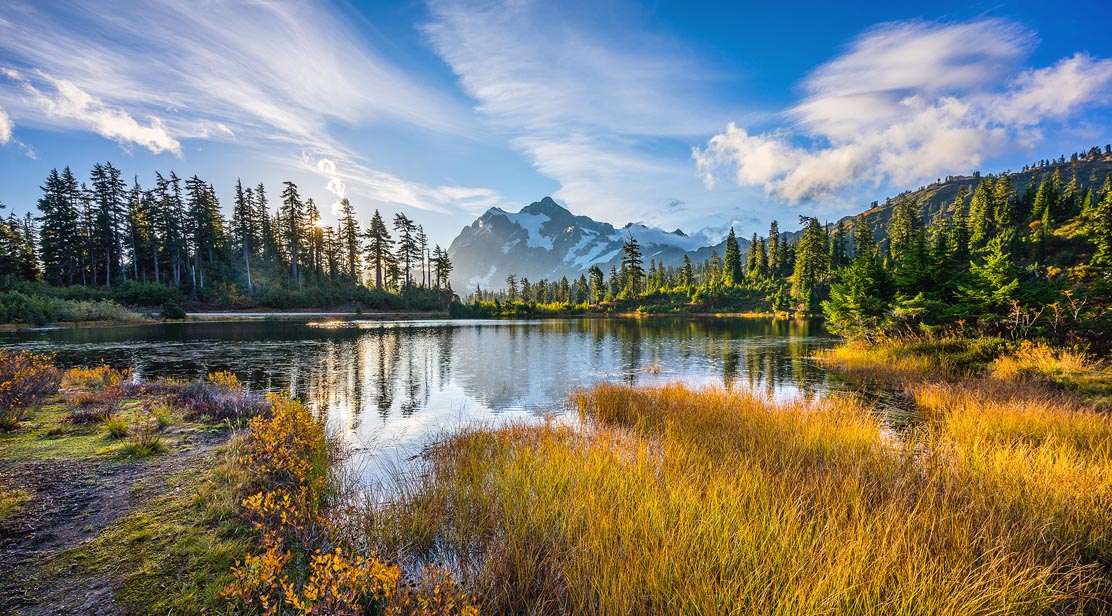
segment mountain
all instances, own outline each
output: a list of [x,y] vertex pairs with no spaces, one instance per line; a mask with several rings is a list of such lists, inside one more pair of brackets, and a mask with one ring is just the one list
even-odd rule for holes
[[447,250],[454,266],[452,285],[459,291],[473,290],[477,284],[485,288],[504,288],[506,277],[512,274],[535,281],[542,279],[557,280],[566,275],[570,281],[586,273],[591,266],[597,265],[606,272],[613,266],[620,266],[623,244],[631,235],[640,243],[646,265],[650,259],[670,265],[680,264],[685,254],[691,254],[713,243],[701,233],[690,237],[679,229],[670,232],[638,223],[630,223],[619,229],[607,223],[572,214],[548,196],[513,213],[492,207],[459,233]]

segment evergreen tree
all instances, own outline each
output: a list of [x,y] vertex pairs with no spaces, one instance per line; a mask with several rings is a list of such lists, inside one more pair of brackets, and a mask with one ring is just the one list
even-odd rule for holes
[[420,259],[416,224],[403,213],[398,212],[394,217],[393,228],[398,234],[398,242],[396,259],[401,266],[404,277],[404,288],[408,290],[411,285],[411,267]]
[[389,232],[378,210],[376,208],[367,232],[366,255],[369,263],[373,264],[375,272],[375,289],[383,289],[383,277],[391,260],[393,241]]
[[876,244],[874,234],[872,230],[863,216],[857,216],[853,222],[854,261],[860,258],[876,258],[875,252]]
[[589,301],[592,303],[598,303],[604,300],[606,290],[603,271],[596,265],[592,265],[588,270],[590,286],[592,296]]
[[641,249],[635,237],[630,234],[628,240],[623,245],[622,272],[626,280],[624,288],[632,298],[641,295],[644,272]]
[[291,181],[284,182],[285,188],[282,194],[282,205],[280,212],[282,227],[282,237],[289,260],[291,286],[296,285],[300,288],[302,284],[299,266],[304,252],[304,207],[297,186]]
[[95,163],[91,175],[95,205],[95,216],[93,221],[92,248],[95,253],[94,257],[103,268],[105,285],[111,287],[113,274],[120,271],[120,251],[119,222],[125,207],[126,184],[121,177],[121,172],[110,163],[103,165]]
[[1108,175],[1105,179],[1100,199],[1087,218],[1086,230],[1095,248],[1091,261],[1093,265],[1105,267],[1112,266],[1112,175]]
[[781,242],[778,227],[778,221],[774,220],[771,222],[767,242],[767,255],[766,259],[767,269],[767,275],[773,277],[781,275],[784,265],[782,261],[783,255],[781,247]]
[[247,288],[249,292],[253,290],[253,286],[251,270],[251,256],[256,252],[257,232],[255,225],[257,213],[250,197],[250,190],[244,191],[241,180],[237,179],[234,201],[232,221],[231,225],[234,243],[245,265]]
[[339,233],[346,259],[345,263],[347,268],[346,275],[354,281],[359,281],[360,228],[355,215],[354,207],[346,197],[340,201],[340,208]]
[[67,167],[61,175],[53,168],[41,189],[44,193],[37,203],[40,214],[40,245],[45,277],[49,282],[59,285],[71,285],[75,283],[75,276],[79,266],[79,256],[82,249],[80,240],[79,215],[74,199],[77,191],[76,181]]
[[737,239],[732,226],[726,239],[725,252],[724,276],[726,284],[731,285],[740,285],[743,281],[743,277],[741,265],[740,251]]
[[805,225],[796,253],[793,277],[793,294],[801,303],[805,311],[813,313],[820,310],[821,288],[828,270],[828,248],[822,226],[816,218],[801,217],[800,221]]

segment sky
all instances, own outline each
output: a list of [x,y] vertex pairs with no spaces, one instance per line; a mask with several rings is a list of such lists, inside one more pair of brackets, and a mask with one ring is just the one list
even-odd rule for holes
[[83,178],[95,162],[109,161],[148,187],[157,171],[199,176],[214,185],[227,213],[236,181],[266,184],[273,200],[288,179],[319,204],[330,222],[340,197],[350,198],[364,224],[376,208],[389,217],[400,210],[423,225],[432,242],[447,246],[460,229],[491,206],[514,211],[549,194],[573,212],[620,226],[631,221],[690,232],[762,234],[774,218],[793,230],[800,214],[831,220],[864,210],[868,203],[952,175],[1020,169],[1024,164],[1112,142],[1112,4],[1097,0],[1054,5],[1043,2],[576,2],[418,0],[394,3],[313,1],[259,2],[6,0],[0,4],[0,201],[19,214],[32,210],[49,169],[69,166]]

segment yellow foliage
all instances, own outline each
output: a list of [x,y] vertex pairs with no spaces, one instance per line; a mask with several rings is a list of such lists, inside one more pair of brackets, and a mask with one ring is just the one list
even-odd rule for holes
[[119,371],[103,364],[96,367],[78,367],[66,371],[62,380],[62,387],[69,391],[98,392],[122,385],[130,376],[130,370]]
[[331,460],[323,423],[300,402],[280,395],[271,395],[271,414],[253,418],[241,463],[254,477],[253,483],[262,489],[241,502],[245,515],[260,537],[261,552],[247,555],[232,570],[234,580],[223,593],[234,609],[265,614],[292,613],[296,614],[359,615],[376,605],[393,615],[455,614],[474,616],[473,604],[446,577],[427,591],[414,592],[403,585],[400,568],[337,546],[323,551],[319,545],[332,541],[329,532],[333,526],[323,505]]
[[235,391],[241,389],[243,385],[236,375],[229,371],[217,371],[207,375],[208,382],[220,388],[230,391]]

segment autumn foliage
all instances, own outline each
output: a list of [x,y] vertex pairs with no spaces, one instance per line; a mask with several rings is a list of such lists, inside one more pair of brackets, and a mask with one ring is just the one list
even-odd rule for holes
[[60,375],[57,369],[53,367],[50,355],[4,349],[0,349],[0,430],[11,430],[26,417],[27,411],[40,401],[43,396],[53,392],[57,389]]
[[333,497],[332,475],[333,447],[325,435],[324,425],[299,401],[272,394],[269,399],[273,412],[251,420],[247,447],[241,461],[253,476],[257,491],[242,501],[244,516],[259,538],[258,551],[247,554],[233,568],[234,581],[223,591],[234,612],[256,614],[326,614],[333,615],[377,613],[390,615],[477,614],[477,609],[445,572],[427,569],[418,583],[406,580],[400,568],[345,546],[335,535],[328,505]]

